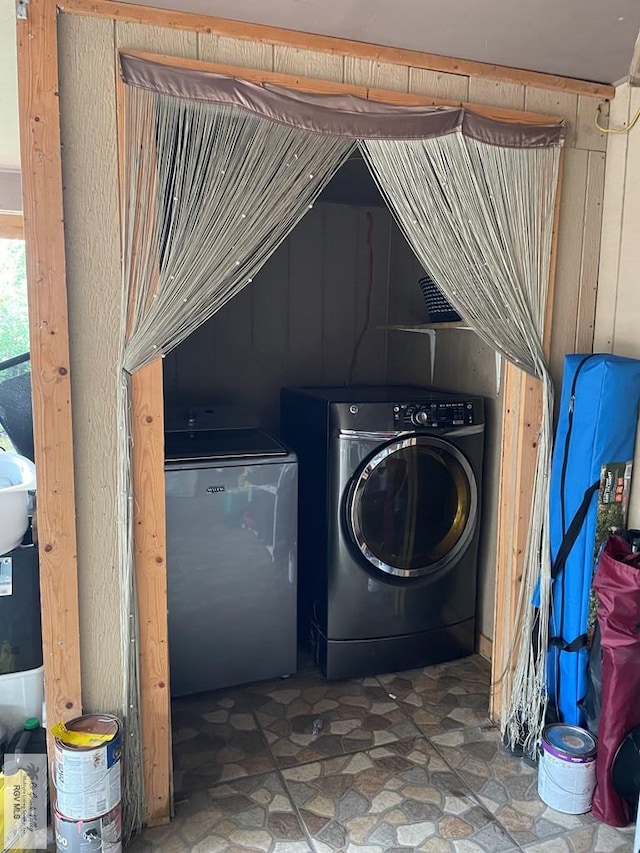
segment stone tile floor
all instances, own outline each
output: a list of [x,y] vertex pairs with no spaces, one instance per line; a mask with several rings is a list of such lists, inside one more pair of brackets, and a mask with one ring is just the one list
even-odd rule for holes
[[489,667],[483,659],[475,657],[397,674],[327,683],[310,665],[293,677],[181,699],[173,702],[175,818],[168,826],[147,830],[129,849],[129,853],[184,853],[408,853],[415,850],[436,853],[505,853],[522,850],[539,853],[629,853],[634,830],[614,830],[589,816],[571,816],[549,809],[537,797],[537,771],[502,749],[499,733],[488,721]]

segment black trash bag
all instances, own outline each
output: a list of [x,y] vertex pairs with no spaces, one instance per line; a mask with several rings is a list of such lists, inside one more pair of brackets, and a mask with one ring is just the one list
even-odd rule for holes
[[585,728],[593,735],[597,737],[601,710],[602,682],[602,651],[599,625],[596,624],[590,650],[587,671],[587,691],[584,699],[578,704],[585,716]]

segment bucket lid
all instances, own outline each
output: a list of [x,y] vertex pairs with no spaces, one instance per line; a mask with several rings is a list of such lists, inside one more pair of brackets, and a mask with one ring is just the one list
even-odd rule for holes
[[545,728],[543,734],[543,740],[555,749],[569,756],[578,757],[588,756],[595,752],[597,747],[596,739],[587,731],[576,726],[561,724],[553,724]]
[[72,719],[65,724],[61,721],[57,723],[51,728],[51,732],[54,736],[58,744],[66,749],[77,750],[91,749],[105,745],[114,739],[120,732],[120,721],[112,715],[89,714]]

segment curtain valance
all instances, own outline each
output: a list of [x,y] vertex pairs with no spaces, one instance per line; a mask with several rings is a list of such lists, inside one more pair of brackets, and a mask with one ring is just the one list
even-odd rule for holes
[[222,75],[202,68],[182,68],[160,61],[122,52],[120,56],[121,75],[127,85],[178,98],[240,107],[257,116],[304,130],[356,139],[426,139],[457,132],[481,142],[504,147],[533,148],[563,145],[565,130],[563,123],[539,124],[507,122],[480,115],[463,106],[410,106],[385,104],[348,94],[312,94],[289,90],[265,83],[259,84]]

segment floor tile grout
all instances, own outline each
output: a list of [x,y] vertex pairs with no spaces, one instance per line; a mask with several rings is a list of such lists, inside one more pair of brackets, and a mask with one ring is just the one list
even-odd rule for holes
[[[466,842],[480,849],[517,853],[539,844],[543,850],[568,850],[578,843],[581,850],[622,849],[617,839],[589,821],[556,820],[550,810],[537,802],[535,776],[519,767],[517,757],[504,758],[497,727],[487,718],[487,672],[472,658],[469,665],[456,662],[450,666],[327,683],[316,670],[300,671],[300,681],[245,686],[182,705],[176,731],[180,736],[175,755],[186,805],[178,810],[177,825],[167,837],[151,834],[143,849],[189,850],[188,836],[202,836],[192,849],[210,850],[248,850],[235,837],[262,831],[273,845],[316,853],[320,850],[342,851],[365,844],[384,851],[386,836],[394,850],[425,849],[434,841],[449,851]],[[415,848],[406,847],[411,833],[420,832],[421,822],[436,826],[430,841],[418,841]],[[322,735],[310,736],[316,716],[324,720]],[[411,785],[424,789],[425,799],[410,792]],[[193,818],[198,822],[183,835],[185,824]],[[404,799],[394,806],[392,792],[400,793]],[[263,811],[262,823],[253,815],[259,808]],[[228,771],[232,778],[218,778]]]
[[[509,831],[496,816],[492,815],[491,813],[469,785],[446,759],[435,743],[431,739],[414,721],[402,702],[397,699],[393,699],[398,705],[405,715],[414,725],[425,739],[436,752],[459,781],[463,785],[463,789],[468,790],[472,798],[488,817],[490,822],[497,823],[514,845],[515,850],[522,850]],[[385,684],[381,681],[379,677],[375,676],[377,682],[387,693],[391,699]],[[487,716],[489,723],[491,722]]]
[[316,853],[316,848],[311,835],[309,832],[305,822],[287,784],[286,778],[284,776],[283,769],[279,766],[268,739],[262,727],[255,711],[252,711],[255,723],[262,735],[274,765],[275,771],[278,776],[295,814],[307,840],[311,853]]
[[497,823],[513,843],[515,851],[522,849],[518,843],[513,837],[507,827],[501,822],[497,816],[493,815],[475,792],[457,771],[455,767],[448,762],[446,758],[438,748],[438,745],[427,736],[427,740],[436,751],[440,757],[464,786],[470,792],[472,797],[478,804],[489,818],[491,822]]

